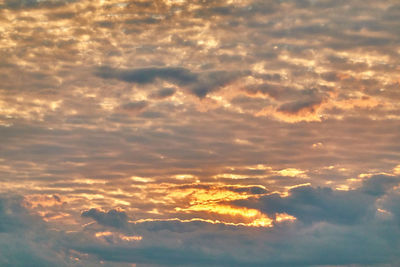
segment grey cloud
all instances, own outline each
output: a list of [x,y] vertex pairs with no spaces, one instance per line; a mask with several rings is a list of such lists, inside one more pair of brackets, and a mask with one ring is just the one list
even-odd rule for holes
[[[106,223],[99,225],[107,228],[88,226],[81,231],[68,236],[63,233],[53,235],[38,218],[32,217],[20,204],[21,199],[2,198],[0,202],[0,218],[12,217],[12,221],[27,221],[23,231],[34,231],[42,236],[47,236],[47,241],[51,242],[51,249],[36,242],[35,246],[24,238],[25,244],[10,238],[7,245],[12,244],[19,246],[17,251],[0,242],[3,265],[10,263],[15,266],[30,264],[36,266],[66,265],[70,266],[75,263],[67,259],[71,249],[80,253],[86,253],[90,256],[74,255],[82,258],[81,266],[94,266],[101,259],[111,266],[121,263],[125,266],[129,263],[148,264],[202,266],[203,265],[234,266],[252,265],[267,266],[349,265],[354,264],[366,265],[395,264],[400,262],[396,252],[399,246],[398,238],[400,231],[398,220],[398,192],[394,191],[395,185],[392,181],[400,181],[399,177],[377,176],[369,183],[378,183],[389,185],[384,189],[382,207],[393,213],[395,218],[381,219],[374,210],[370,210],[369,216],[355,220],[350,223],[332,219],[326,220],[327,216],[316,209],[317,206],[331,209],[332,213],[348,216],[354,207],[361,208],[361,212],[356,212],[355,218],[376,204],[377,198],[370,190],[364,190],[371,187],[365,183],[358,189],[346,193],[327,188],[311,188],[307,187],[292,189],[291,193],[295,196],[295,200],[286,203],[296,209],[303,206],[311,217],[319,216],[321,220],[316,220],[309,226],[302,217],[293,224],[278,224],[273,228],[254,228],[225,225],[221,223],[213,224],[202,221],[185,222],[178,220],[147,221],[138,223],[126,223],[125,227],[114,229],[125,235],[141,235],[144,239],[134,244],[120,240],[105,243],[90,236],[99,231],[103,231],[115,223]],[[107,213],[96,210],[89,210],[99,218],[106,215],[108,221],[120,221],[120,213],[111,211]],[[369,197],[360,199],[367,208],[362,208],[359,201],[350,196],[360,197],[360,193]],[[8,229],[6,232],[16,231]],[[263,196],[259,201],[264,201]]]
[[223,17],[236,18],[259,15],[269,15],[274,13],[274,12],[279,10],[279,2],[275,1],[250,1],[245,5],[241,6],[235,5],[220,4],[217,2],[210,2],[209,5],[205,5],[202,9],[196,11],[194,16],[203,18],[206,17],[221,16]]
[[209,93],[215,91],[233,81],[244,75],[249,74],[249,72],[237,72],[217,71],[208,71],[210,72],[205,72],[200,75],[198,83],[191,87],[191,91],[200,98],[205,97]]
[[125,212],[116,210],[114,209],[107,211],[109,212],[104,212],[94,208],[91,209],[83,212],[82,212],[81,216],[84,217],[91,218],[97,222],[102,225],[111,226],[118,228],[122,228],[123,227],[127,224],[128,218],[128,217]]
[[398,191],[393,191],[395,192],[391,192],[385,196],[382,200],[381,207],[390,213],[394,218],[394,219],[399,227],[400,225],[400,192]]
[[83,252],[96,255],[103,260],[106,260],[112,262],[124,262],[141,263],[146,265],[151,264],[151,265],[174,266],[178,265],[193,266],[217,265],[222,266],[231,266],[237,262],[223,255],[211,255],[194,249],[186,248],[178,249],[156,246],[134,248],[113,246],[114,247],[106,247],[99,245],[93,245],[91,246],[86,246],[78,249]]
[[132,229],[136,231],[152,232],[156,232],[167,231],[175,233],[191,233],[201,231],[213,231],[231,229],[231,230],[236,228],[235,226],[231,226],[221,223],[213,224],[205,221],[197,220],[185,222],[177,219],[171,220],[147,221],[134,224],[131,225]]
[[27,222],[26,218],[30,218],[29,214],[24,208],[21,204],[22,199],[20,197],[12,196],[2,196],[0,199],[0,232],[13,232],[18,230],[22,230]]
[[336,72],[325,72],[327,73],[322,73],[321,76],[324,80],[332,82],[340,80],[339,79],[339,78]]
[[260,194],[265,194],[269,192],[268,190],[263,187],[259,186],[255,186],[239,187],[231,187],[227,186],[226,188],[232,191],[242,193],[248,193],[257,195]]
[[360,188],[348,191],[340,191],[329,188],[314,188],[310,186],[305,186],[291,189],[288,197],[282,197],[278,194],[273,194],[260,197],[262,198],[251,200],[240,200],[234,203],[259,209],[268,214],[283,213],[288,213],[298,218],[301,222],[308,223],[327,222],[337,224],[353,224],[358,223],[375,212],[374,205],[378,197],[388,192],[387,191],[400,183],[399,177],[395,177],[379,175],[371,178],[365,181]]
[[[49,231],[43,221],[37,216],[31,214],[22,204],[23,198],[19,196],[8,194],[4,194],[0,196],[0,266],[56,266],[68,266],[67,261],[61,255],[64,251],[57,251],[57,233]],[[48,249],[52,247],[55,249]]]
[[187,69],[181,68],[166,67],[164,68],[145,68],[130,70],[122,70],[114,69],[107,67],[103,67],[98,69],[95,73],[98,76],[106,79],[113,78],[128,82],[136,83],[141,84],[145,84],[154,82],[157,78],[162,79],[168,80],[182,85],[186,85],[197,81],[197,76]]
[[[83,252],[98,255],[101,259],[111,261],[171,265],[181,264],[193,266],[207,264],[222,266],[227,265],[293,266],[332,265],[346,266],[354,264],[359,265],[396,265],[400,261],[396,252],[399,246],[398,238],[400,234],[398,204],[399,195],[396,187],[400,181],[400,177],[377,175],[366,180],[359,188],[349,191],[341,191],[328,188],[298,187],[291,190],[291,195],[285,198],[273,195],[254,198],[255,202],[263,203],[262,206],[250,205],[248,201],[236,201],[235,204],[247,203],[246,207],[259,208],[270,215],[275,212],[285,212],[297,216],[298,221],[291,224],[276,224],[274,228],[269,229],[213,224],[202,221],[161,220],[132,223],[124,230],[144,236],[143,242],[135,247],[116,245],[107,246],[96,244],[88,244],[76,247]],[[377,207],[384,208],[394,216],[385,218],[378,214]],[[209,251],[201,250],[207,244]],[[170,244],[167,249],[163,244]]]
[[268,99],[244,96],[240,96],[236,97],[231,100],[231,104],[232,104],[246,111],[250,112],[255,113],[261,110],[267,106],[271,105],[271,101]]
[[302,222],[309,223],[321,221],[326,221],[336,223],[356,223],[364,216],[374,199],[370,197],[358,194],[348,194],[340,192],[336,192],[329,188],[300,187],[290,191],[290,196],[286,198],[281,198],[279,195],[275,194],[268,196],[262,197],[259,204],[254,205],[267,213],[281,213],[285,212],[296,217]]
[[281,101],[294,100],[313,99],[317,99],[321,98],[325,95],[326,91],[332,90],[328,87],[320,86],[316,88],[295,89],[295,88],[268,83],[265,83],[260,85],[254,86],[250,86],[243,89],[250,94],[262,93],[269,96],[274,99]]
[[302,111],[305,111],[314,113],[317,108],[323,103],[326,97],[327,93],[332,88],[321,86],[317,88],[305,89],[300,90],[284,86],[277,85],[273,84],[266,83],[258,86],[251,86],[244,89],[244,90],[251,95],[258,93],[262,94],[267,95],[273,99],[277,100],[281,103],[277,109],[277,111],[289,114],[296,114]]
[[138,112],[142,110],[147,107],[148,103],[147,101],[137,101],[135,102],[130,102],[121,106],[121,108],[123,111],[134,112]]
[[[129,225],[132,232],[144,235],[143,243],[136,247],[120,246],[105,246],[91,244],[79,247],[80,251],[96,255],[105,260],[113,261],[140,262],[146,264],[180,265],[181,264],[193,266],[207,264],[222,266],[227,265],[292,266],[337,265],[341,266],[356,265],[396,265],[399,261],[396,251],[399,247],[398,237],[400,233],[397,218],[383,218],[376,214],[376,199],[371,195],[372,201],[361,200],[368,207],[364,209],[349,196],[352,192],[340,192],[328,188],[322,189],[313,188],[314,192],[308,188],[302,188],[309,192],[296,192],[298,203],[294,201],[290,204],[295,208],[304,205],[304,209],[315,211],[314,203],[322,202],[321,206],[331,207],[333,213],[340,212],[344,215],[348,216],[355,206],[362,209],[362,214],[366,209],[370,209],[369,216],[355,220],[350,223],[341,221],[327,220],[325,215],[319,214],[321,220],[306,225],[302,219],[292,224],[278,224],[271,229],[230,226],[222,224],[212,224],[201,221],[184,222],[177,220],[148,221]],[[392,186],[385,192],[386,200],[383,206],[388,210],[397,212],[398,204],[398,193],[394,194]],[[201,250],[205,245],[210,250]],[[173,256],[167,259],[165,253]],[[332,200],[333,195],[340,199]],[[162,244],[169,244],[168,249]],[[359,193],[363,195],[361,186]],[[356,212],[355,218],[361,213]]]
[[165,114],[161,112],[153,111],[145,111],[140,114],[140,117],[152,119],[163,118],[165,117]]
[[51,12],[47,14],[48,18],[54,20],[65,20],[73,18],[77,15],[75,12],[70,12],[67,11],[63,12]]
[[15,9],[19,9],[40,8],[52,8],[61,6],[71,2],[75,2],[75,0],[47,0],[43,1],[37,0],[6,0],[3,5],[0,5],[0,8]]
[[322,104],[323,100],[322,98],[318,98],[314,99],[310,99],[299,101],[290,102],[282,104],[277,110],[281,112],[292,114],[295,114],[305,110],[312,112],[315,112],[315,109]]
[[231,72],[225,71],[210,71],[195,73],[187,69],[174,67],[152,68],[145,68],[130,70],[120,70],[107,67],[103,67],[98,69],[95,73],[98,76],[105,79],[111,79],[111,78],[133,83],[142,84],[147,84],[155,82],[158,79],[166,80],[175,83],[180,86],[187,87],[189,91],[200,98],[204,97],[209,93],[217,90],[244,75],[248,75],[250,72],[243,72],[235,71]]
[[175,94],[176,90],[173,88],[162,88],[151,94],[150,97],[157,99],[163,99],[171,96]]
[[147,17],[149,18],[137,19],[130,19],[125,21],[125,23],[130,24],[155,24],[160,22],[160,19],[156,19],[152,17]]
[[400,183],[399,178],[399,177],[388,176],[384,175],[374,175],[374,176],[364,181],[362,186],[360,189],[360,191],[373,196],[378,197],[382,196],[395,186],[399,184]]
[[103,28],[113,28],[114,26],[114,24],[112,22],[108,21],[97,21],[96,24],[98,27]]

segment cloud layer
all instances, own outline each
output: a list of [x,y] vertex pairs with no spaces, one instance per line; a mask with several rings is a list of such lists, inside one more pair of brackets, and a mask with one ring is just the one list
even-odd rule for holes
[[[217,265],[222,266],[245,265],[292,266],[328,265],[394,265],[400,261],[396,253],[399,248],[400,221],[398,204],[400,179],[398,176],[373,176],[365,181],[361,187],[348,191],[343,191],[305,186],[293,188],[285,198],[272,194],[246,200],[234,201],[234,205],[256,208],[276,218],[273,227],[250,227],[243,225],[232,225],[216,221],[197,219],[184,220],[178,219],[161,219],[129,220],[125,212],[113,210],[105,212],[94,209],[82,212],[83,220],[94,220],[75,231],[55,231],[45,224],[39,217],[31,215],[21,203],[22,199],[17,197],[8,195],[1,199],[1,235],[8,238],[6,243],[1,244],[3,265],[22,265],[28,262],[43,266],[49,266],[53,263],[81,266],[94,265],[100,261],[110,266],[135,264],[186,265]],[[296,220],[278,220],[277,213],[296,216]]]
[[400,145],[400,82],[399,78],[400,6],[396,1],[270,0],[188,1],[184,0],[128,1],[113,0],[73,1],[0,1],[0,233],[0,265],[23,266],[29,263],[39,266],[67,265],[98,266],[102,261],[105,266],[156,265],[266,265],[277,266],[344,265],[398,265]]

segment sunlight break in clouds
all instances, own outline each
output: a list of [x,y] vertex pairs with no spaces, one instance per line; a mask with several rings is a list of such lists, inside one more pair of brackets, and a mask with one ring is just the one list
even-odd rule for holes
[[374,1],[368,0],[220,0],[91,1],[59,0],[0,0],[0,266],[9,266],[365,266],[399,266],[400,214],[400,103],[400,4],[393,0]]

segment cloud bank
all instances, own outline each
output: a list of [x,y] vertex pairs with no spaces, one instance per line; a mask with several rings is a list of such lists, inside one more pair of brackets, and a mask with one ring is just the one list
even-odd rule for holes
[[399,194],[400,177],[378,175],[365,180],[360,187],[349,191],[343,191],[326,188],[303,186],[291,189],[286,197],[271,194],[244,200],[234,201],[234,205],[256,208],[273,217],[278,213],[296,216],[296,221],[275,220],[274,227],[251,227],[199,219],[167,219],[129,220],[126,214],[121,211],[111,210],[104,212],[94,209],[84,211],[81,215],[84,220],[91,220],[96,223],[89,223],[75,232],[55,231],[37,216],[32,215],[22,204],[22,198],[8,195],[1,197],[1,234],[7,242],[2,243],[2,260],[5,266],[20,266],[32,262],[38,265],[49,266],[54,263],[81,266],[102,262],[111,266],[118,264],[124,266],[129,264],[192,265],[196,266],[211,265],[227,266],[238,265],[296,266],[325,265],[390,265],[400,262],[397,253],[400,245],[398,241],[400,233]]

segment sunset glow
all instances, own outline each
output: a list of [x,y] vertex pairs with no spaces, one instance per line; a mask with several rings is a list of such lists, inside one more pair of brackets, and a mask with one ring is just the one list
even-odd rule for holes
[[394,0],[219,0],[0,0],[0,266],[362,266],[400,266],[400,21],[400,3]]

